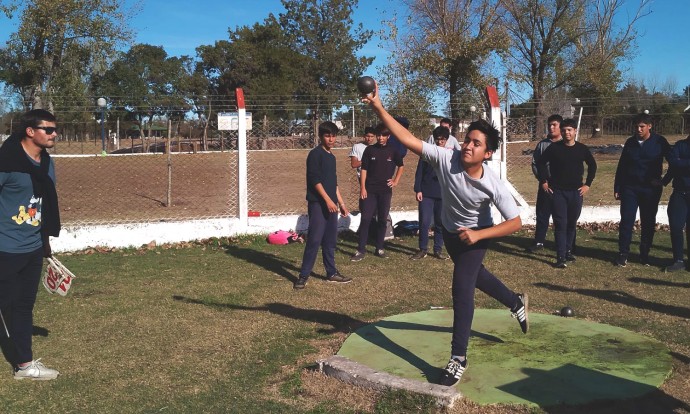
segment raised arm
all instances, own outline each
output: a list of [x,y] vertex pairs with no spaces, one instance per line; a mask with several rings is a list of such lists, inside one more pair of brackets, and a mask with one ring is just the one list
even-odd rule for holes
[[411,151],[418,155],[421,155],[423,145],[421,140],[417,138],[408,130],[396,121],[384,108],[380,99],[379,94],[378,84],[376,84],[376,88],[374,92],[367,95],[361,100],[365,103],[369,104],[376,113],[382,122],[400,142],[403,145]]

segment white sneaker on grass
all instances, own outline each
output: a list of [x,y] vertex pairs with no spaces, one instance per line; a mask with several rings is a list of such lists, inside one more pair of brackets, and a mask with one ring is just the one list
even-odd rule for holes
[[18,380],[24,379],[39,380],[52,380],[57,378],[59,374],[57,370],[46,367],[40,360],[40,357],[39,359],[32,361],[29,365],[24,368],[16,368],[14,374],[14,378]]

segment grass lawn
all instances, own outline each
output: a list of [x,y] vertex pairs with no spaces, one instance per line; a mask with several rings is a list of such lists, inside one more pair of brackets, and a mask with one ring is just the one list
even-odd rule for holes
[[[437,412],[432,402],[426,398],[395,392],[382,393],[356,388],[315,372],[315,360],[335,354],[349,332],[366,323],[395,314],[451,305],[450,286],[451,262],[429,258],[414,262],[406,259],[416,248],[416,238],[397,239],[389,243],[390,258],[384,261],[369,254],[363,262],[353,263],[347,259],[357,245],[352,233],[342,234],[335,257],[341,272],[355,279],[344,287],[325,283],[319,258],[314,275],[303,292],[291,289],[301,261],[303,245],[270,246],[261,236],[108,252],[91,251],[59,257],[78,276],[68,297],[49,296],[41,286],[35,313],[34,354],[63,373],[57,381],[29,382],[12,380],[9,368],[0,379],[0,403],[8,413],[43,412],[66,413],[360,413]],[[573,306],[579,318],[615,325],[655,338],[666,344],[672,352],[674,371],[660,391],[633,401],[602,403],[587,407],[548,407],[542,412],[557,413],[594,412],[690,412],[690,272],[664,273],[660,270],[671,258],[669,233],[657,233],[651,268],[636,264],[634,255],[626,269],[611,265],[617,250],[617,233],[580,231],[578,235],[578,260],[564,271],[552,268],[551,243],[545,253],[530,255],[522,251],[533,239],[528,230],[495,242],[484,263],[512,289],[530,293],[531,312],[551,313],[565,305]],[[503,406],[479,407],[465,401],[450,412],[515,413],[536,412],[523,407]],[[478,292],[475,302],[479,308],[497,308],[501,305]]]

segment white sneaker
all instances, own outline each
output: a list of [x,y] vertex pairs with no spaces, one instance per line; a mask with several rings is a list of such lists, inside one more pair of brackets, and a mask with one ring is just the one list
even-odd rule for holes
[[47,367],[41,362],[39,357],[39,359],[32,361],[30,365],[25,368],[21,369],[15,369],[14,378],[18,380],[24,379],[41,380],[52,380],[57,378],[59,374],[58,371]]

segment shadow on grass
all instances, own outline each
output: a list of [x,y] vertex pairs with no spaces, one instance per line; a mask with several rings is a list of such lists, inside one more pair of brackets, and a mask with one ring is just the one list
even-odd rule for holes
[[683,318],[690,318],[690,308],[676,306],[657,303],[638,298],[625,292],[616,290],[600,290],[590,289],[572,288],[546,283],[540,282],[533,285],[535,286],[558,292],[570,292],[597,298],[614,303],[618,303],[629,306],[634,308],[651,310],[660,313]]
[[[18,362],[26,362],[24,361],[18,361],[17,350],[13,341],[9,337],[5,331],[4,324],[0,329],[0,350],[4,357],[6,361],[12,365],[16,364]],[[33,325],[32,328],[32,336],[36,336],[47,337],[50,331],[45,328]]]
[[[356,232],[348,231],[344,231],[339,234],[339,242],[336,247],[336,250],[344,254],[353,255],[358,248],[359,238]],[[385,241],[384,246],[385,250],[404,254],[414,254],[418,249],[402,244],[398,243],[393,239]],[[367,244],[368,252],[374,252],[375,238],[371,233]],[[343,245],[348,248],[347,250],[342,248]]]
[[[342,333],[347,334],[353,333],[365,340],[397,356],[421,371],[430,382],[437,382],[443,369],[433,366],[410,350],[396,343],[386,336],[379,328],[427,332],[452,332],[452,327],[431,325],[399,321],[391,321],[383,320],[371,324],[344,314],[323,310],[305,309],[282,303],[268,303],[261,306],[245,306],[190,298],[174,294],[173,299],[184,303],[197,304],[214,308],[248,311],[261,311],[293,319],[316,323],[324,325],[331,325],[330,329],[318,329],[317,332],[324,334]],[[492,335],[471,331],[471,336],[477,337],[487,341],[502,343],[501,339]]]
[[[671,413],[678,409],[689,410],[690,406],[652,386],[609,375],[604,372],[584,368],[571,364],[567,364],[554,370],[527,369],[523,370],[527,378],[498,387],[502,390],[538,404],[545,413],[571,413]],[[578,404],[581,396],[601,396],[601,400],[593,403]],[[567,405],[562,405],[564,401]]]
[[690,288],[690,282],[685,283],[683,282],[676,282],[665,280],[660,280],[648,278],[634,277],[630,277],[632,278],[628,278],[629,281],[635,283],[642,283],[657,286],[664,286],[675,287]]
[[288,280],[293,282],[297,280],[297,274],[299,273],[300,269],[289,263],[269,253],[267,253],[251,248],[245,248],[234,245],[225,245],[224,248],[226,253],[240,260],[243,260],[280,276]]

